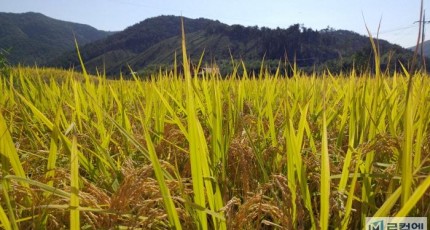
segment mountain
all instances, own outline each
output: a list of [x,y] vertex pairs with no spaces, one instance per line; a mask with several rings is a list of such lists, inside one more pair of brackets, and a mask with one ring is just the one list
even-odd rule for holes
[[[430,40],[428,40],[423,43],[423,52],[426,57],[430,57]],[[415,46],[411,47],[407,48],[412,51],[415,51]],[[420,55],[421,53],[421,48],[419,47],[418,52]],[[421,46],[421,42],[420,45],[418,45]]]
[[[198,63],[199,59],[204,51],[203,65],[210,65],[215,62],[224,74],[232,70],[231,59],[244,60],[248,69],[258,71],[263,59],[268,67],[274,72],[280,61],[287,67],[286,61],[295,62],[304,70],[313,71],[323,71],[328,68],[334,72],[345,71],[353,68],[364,71],[372,68],[373,62],[371,44],[369,38],[350,31],[342,30],[336,30],[329,28],[317,31],[296,24],[284,29],[271,29],[264,27],[246,27],[239,25],[230,26],[217,21],[202,18],[196,19],[184,18],[188,53],[191,57],[194,63]],[[107,75],[118,76],[119,73],[129,73],[129,65],[135,72],[148,73],[159,71],[159,67],[172,70],[176,52],[176,58],[180,67],[181,53],[181,18],[176,16],[161,16],[147,19],[124,30],[108,37],[79,47],[87,70],[92,73],[99,71],[105,71]],[[408,63],[413,52],[383,40],[378,40],[381,53],[381,60],[383,69],[390,65],[390,68],[399,67],[396,62]],[[79,67],[79,60],[75,52],[70,52],[55,60],[51,65],[67,68],[72,67]]]
[[[80,68],[79,60],[74,49],[74,35],[79,43],[82,57],[89,72],[105,71],[109,75],[116,75],[129,72],[129,66],[137,73],[154,73],[160,68],[171,69],[176,56],[180,67],[181,41],[180,33],[181,17],[173,16],[161,16],[147,19],[118,33],[101,31],[86,25],[62,21],[50,18],[38,13],[26,13],[20,14],[0,13],[0,50],[7,50],[11,53],[7,58],[11,64],[38,65],[47,66]],[[287,68],[293,61],[304,71],[322,71],[328,68],[333,72],[349,70],[354,67],[358,70],[367,70],[372,67],[372,53],[369,38],[350,31],[327,29],[317,31],[296,24],[284,29],[278,28],[274,29],[234,25],[230,26],[221,22],[202,18],[196,19],[183,18],[185,27],[188,52],[193,63],[197,63],[204,52],[203,64],[208,66],[215,62],[225,74],[232,70],[231,60],[244,60],[250,71],[258,71],[263,58],[270,71],[275,71],[280,62]],[[395,66],[397,62],[407,63],[413,53],[401,47],[379,39],[382,57],[382,67]]]
[[30,12],[21,14],[9,13],[0,13],[0,49],[9,51],[8,59],[11,64],[15,64],[34,65],[32,64],[44,65],[65,52],[69,51],[74,49],[74,35],[81,44],[86,44],[106,37],[113,34],[113,32],[100,31],[90,26],[81,24],[62,21],[50,18],[42,14]]
[[[97,69],[106,69],[109,74],[116,74],[123,70],[128,70],[127,63],[137,63],[132,66],[144,67],[150,64],[161,64],[172,63],[174,58],[173,55],[175,51],[180,52],[180,36],[181,31],[180,26],[180,17],[170,16],[159,16],[161,17],[150,18],[141,22],[122,31],[106,38],[86,45],[80,46],[80,53],[85,62],[86,67],[91,73]],[[193,33],[202,31],[214,24],[223,26],[227,26],[219,22],[206,19],[192,19],[184,18],[185,30],[187,36]],[[79,60],[75,52],[70,52],[50,64],[57,66],[68,67],[79,66]]]

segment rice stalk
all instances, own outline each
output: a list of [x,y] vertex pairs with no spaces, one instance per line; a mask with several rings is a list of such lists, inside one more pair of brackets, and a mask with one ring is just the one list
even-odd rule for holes
[[79,229],[81,228],[80,219],[80,211],[79,209],[80,205],[79,190],[80,192],[79,185],[79,158],[77,148],[77,143],[76,136],[74,136],[72,141],[71,154],[70,158],[71,160],[70,187],[71,185],[70,207],[70,229]]

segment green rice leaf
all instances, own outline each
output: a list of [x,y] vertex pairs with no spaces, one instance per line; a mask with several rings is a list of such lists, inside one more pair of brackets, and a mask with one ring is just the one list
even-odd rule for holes
[[70,209],[70,229],[74,230],[75,229],[80,229],[80,216],[79,205],[80,201],[79,194],[79,159],[77,147],[77,143],[76,136],[74,136],[72,142],[71,155],[70,157],[71,161],[70,182],[71,186]]
[[414,208],[417,203],[426,193],[430,187],[430,176],[428,176],[415,190],[408,200],[404,204],[397,214],[396,213],[396,217],[404,217],[408,215],[410,211]]
[[[7,127],[8,127],[4,118],[1,111],[0,112],[0,153],[2,157],[4,156],[8,159],[13,170],[15,174],[16,175],[22,177],[26,177],[25,172],[24,170],[21,162],[10,133]],[[28,187],[28,185],[26,184],[22,184],[23,186]]]
[[5,229],[6,230],[12,230],[12,227],[10,222],[1,204],[0,207],[0,220],[1,224],[0,227]]
[[145,138],[147,145],[148,150],[151,160],[156,177],[158,182],[163,199],[165,208],[167,212],[169,221],[171,225],[175,227],[175,229],[182,229],[179,219],[177,211],[176,211],[174,203],[169,190],[165,181],[164,174],[162,170],[153,144],[150,136],[148,130],[145,129]]

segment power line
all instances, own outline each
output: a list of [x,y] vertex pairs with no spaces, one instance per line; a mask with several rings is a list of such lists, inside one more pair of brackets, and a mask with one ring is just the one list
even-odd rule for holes
[[389,30],[385,30],[378,33],[380,34],[384,34],[400,31],[404,31],[408,29],[410,29],[416,27],[416,25],[414,24],[412,25],[411,25],[403,27],[395,28]]

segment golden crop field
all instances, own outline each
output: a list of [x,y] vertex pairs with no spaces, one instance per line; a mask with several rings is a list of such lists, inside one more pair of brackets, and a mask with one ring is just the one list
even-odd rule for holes
[[214,74],[194,78],[185,67],[185,76],[163,72],[151,80],[108,80],[104,77],[52,69],[16,67],[0,80],[0,154],[1,158],[0,187],[0,227],[6,229],[255,229],[360,229],[368,216],[429,216],[430,157],[430,81],[428,76],[419,73],[412,75],[395,73],[357,76],[353,73],[334,76],[330,74],[309,76],[297,72],[290,78],[278,74],[272,75],[264,71],[256,76],[246,73],[240,76],[234,73],[222,79]]
[[1,178],[0,214],[2,227],[6,229],[89,227],[97,229],[120,228],[156,228],[215,229],[316,228],[323,227],[349,229],[360,227],[365,216],[429,216],[429,168],[430,136],[428,130],[430,118],[430,92],[428,76],[414,75],[408,92],[408,78],[400,75],[374,77],[366,76],[303,76],[299,74],[291,79],[277,76],[231,78],[223,80],[213,76],[198,79],[164,75],[149,81],[110,81],[98,76],[96,81],[76,73],[51,69],[17,68],[0,82],[0,126]]

